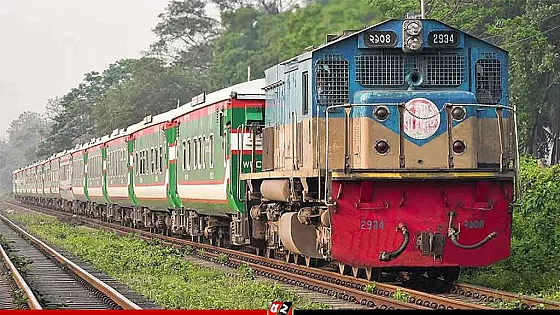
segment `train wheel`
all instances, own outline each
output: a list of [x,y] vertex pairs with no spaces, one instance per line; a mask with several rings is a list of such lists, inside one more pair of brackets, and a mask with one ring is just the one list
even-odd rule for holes
[[274,256],[274,251],[270,248],[267,247],[265,251],[265,257],[270,258],[272,258],[273,260]]
[[381,281],[381,278],[382,274],[380,269],[378,268],[366,268],[365,271],[367,280],[371,281],[375,281],[377,282]]
[[345,264],[339,262],[338,265],[339,272],[342,276],[343,275],[347,274],[347,269]]
[[285,254],[285,260],[288,264],[290,262],[291,258],[291,253],[288,251],[286,251]]
[[456,282],[458,279],[460,272],[460,268],[458,267],[447,267],[442,271],[442,275],[445,281],[451,283]]

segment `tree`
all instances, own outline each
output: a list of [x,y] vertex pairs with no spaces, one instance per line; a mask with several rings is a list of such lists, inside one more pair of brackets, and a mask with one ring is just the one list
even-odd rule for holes
[[216,38],[219,32],[220,21],[209,16],[207,8],[210,2],[203,0],[183,0],[185,1],[172,0],[165,9],[165,12],[159,15],[160,21],[153,30],[158,39],[151,47],[152,53],[159,55],[175,57],[178,53],[188,50],[192,47],[204,45]]
[[48,123],[46,117],[36,112],[25,111],[18,116],[18,118],[12,121],[7,131],[8,138],[7,141],[0,141],[0,186],[4,188],[11,188],[12,171],[16,169],[34,162],[37,160],[35,153],[40,143],[46,136],[48,132]]
[[338,33],[350,29],[360,29],[373,23],[377,20],[378,16],[375,10],[371,8],[367,1],[357,0],[351,0],[342,2],[331,0],[322,0],[303,7],[295,7],[291,10],[278,14],[270,14],[256,7],[243,7],[234,11],[222,13],[222,22],[225,29],[222,35],[215,42],[215,53],[212,64],[211,79],[212,87],[217,89],[247,80],[247,69],[250,65],[253,78],[262,77],[265,69],[284,60],[302,54],[305,48],[310,46],[323,44],[328,33]]
[[[185,103],[191,97],[200,93],[199,81],[193,80],[177,66],[173,67],[165,66],[161,60],[146,57],[141,59],[127,62],[126,79],[118,84],[111,85],[102,99],[96,106],[94,111],[96,132],[98,136],[109,134],[112,130],[125,127],[138,122],[147,115],[155,115],[169,110]],[[103,72],[103,79],[113,72],[115,66]]]

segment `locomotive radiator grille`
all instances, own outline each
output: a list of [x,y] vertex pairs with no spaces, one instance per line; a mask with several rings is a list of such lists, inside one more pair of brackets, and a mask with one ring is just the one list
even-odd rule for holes
[[376,54],[372,55],[361,55],[356,57],[356,79],[362,86],[383,87],[397,87],[405,85],[405,70],[417,70],[423,75],[423,82],[420,86],[427,87],[439,87],[460,86],[464,81],[465,73],[464,56],[457,54],[445,54],[433,55],[411,56],[384,54]]
[[481,54],[481,59],[478,60],[476,64],[476,92],[478,101],[482,103],[497,103],[501,98],[501,76],[502,78],[501,69],[501,64],[499,60],[495,58],[495,54]]
[[317,61],[316,66],[317,100],[318,104],[326,105],[343,104],[348,102],[349,98],[349,62],[341,56],[336,54],[328,55]]
[[460,86],[464,80],[464,60],[463,56],[456,54],[449,54],[445,55],[431,55],[419,56],[416,61],[417,70],[423,75],[423,81],[422,86],[431,87]]
[[378,55],[361,55],[356,57],[356,79],[362,86],[401,86],[404,84],[405,76],[405,65],[403,55],[398,55],[380,54]]

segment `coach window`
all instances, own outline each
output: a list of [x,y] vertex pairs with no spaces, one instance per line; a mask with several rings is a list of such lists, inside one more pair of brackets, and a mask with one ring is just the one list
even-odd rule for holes
[[117,176],[120,177],[122,172],[122,150],[118,150],[117,153]]
[[214,138],[213,134],[210,134],[209,139],[209,167],[212,168],[214,167]]
[[139,165],[138,152],[135,153],[134,166],[133,166],[135,169],[136,175],[139,175]]
[[117,174],[119,177],[122,176],[122,168],[123,170],[122,164],[123,158],[123,154],[122,150],[118,150],[117,153],[117,158],[118,156],[117,163]]
[[302,115],[304,115],[308,114],[308,73],[306,70],[302,75]]
[[155,168],[154,173],[157,174],[159,170],[159,152],[157,146],[154,151],[155,151]]
[[161,173],[163,172],[163,168],[162,163],[163,165],[163,148],[160,144],[159,151],[159,172]]
[[206,167],[206,159],[208,151],[207,148],[207,144],[208,144],[205,134],[202,139],[202,166],[204,170]]
[[148,149],[147,149],[143,152],[145,153],[144,156],[144,174],[147,175],[149,174],[150,164],[150,159],[149,153],[150,153]]
[[154,153],[154,148],[151,148],[150,155],[150,157],[151,161],[150,159],[151,170],[151,174],[154,174],[155,170],[155,160],[154,156],[155,152]]
[[138,175],[142,175],[143,156],[142,152],[144,151],[139,151],[138,154]]
[[193,140],[194,155],[193,160],[193,170],[195,170],[197,169],[198,151],[198,140],[196,138],[194,139]]
[[182,166],[183,170],[186,170],[187,168],[187,142],[188,141],[184,140],[182,142],[182,159],[183,157]]
[[145,155],[145,151],[143,150],[141,151],[140,152],[140,175],[144,175],[145,169],[145,159],[144,161]]
[[109,177],[113,177],[115,172],[114,170],[115,166],[114,159],[115,157],[114,152],[115,151],[111,152],[108,161],[109,165],[108,170]]
[[143,151],[139,151],[139,155],[138,166],[139,166],[138,175],[143,175]]
[[116,162],[117,158],[116,160],[117,156],[116,153],[118,152],[114,151],[111,153],[113,153],[112,155],[112,159],[111,163],[113,164],[112,169],[112,174],[114,178],[115,176],[117,171],[116,170],[117,164]]
[[145,175],[146,171],[146,150],[142,150],[141,153],[141,160],[142,166],[140,171],[141,173],[141,175]]
[[201,169],[203,168],[203,164],[202,160],[203,154],[203,148],[202,137],[199,137],[198,140],[198,168]]
[[112,153],[112,162],[111,160],[112,166],[112,175],[114,178],[117,173],[117,153],[118,152],[114,151]]
[[186,146],[187,153],[185,158],[186,160],[186,169],[189,170],[191,169],[192,159],[192,154],[191,139],[188,139],[186,143],[187,143]]

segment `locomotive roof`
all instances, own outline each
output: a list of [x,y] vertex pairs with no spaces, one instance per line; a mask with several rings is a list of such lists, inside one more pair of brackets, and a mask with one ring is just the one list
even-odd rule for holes
[[239,96],[244,96],[257,98],[266,96],[263,88],[265,85],[265,78],[244,82],[207,94],[204,103],[192,105],[192,102],[187,103],[169,112],[175,114],[174,118],[175,118],[184,114],[198,109],[205,106],[229,99],[234,91]]
[[[357,31],[353,32],[346,33],[333,40],[320,45],[306,52],[301,54],[302,55],[311,52],[315,52],[324,48],[332,45],[341,41],[343,41],[349,38],[360,34],[369,30],[380,26],[389,22],[396,21],[404,21],[404,19],[389,19],[384,21],[370,26]],[[432,19],[420,19],[423,21],[430,21],[435,22],[450,28],[451,29],[467,35],[481,41],[486,43],[503,51],[507,53],[507,51],[500,47],[495,45],[490,42],[473,35],[469,33],[442,22],[438,20]],[[288,61],[292,59],[291,57]]]

